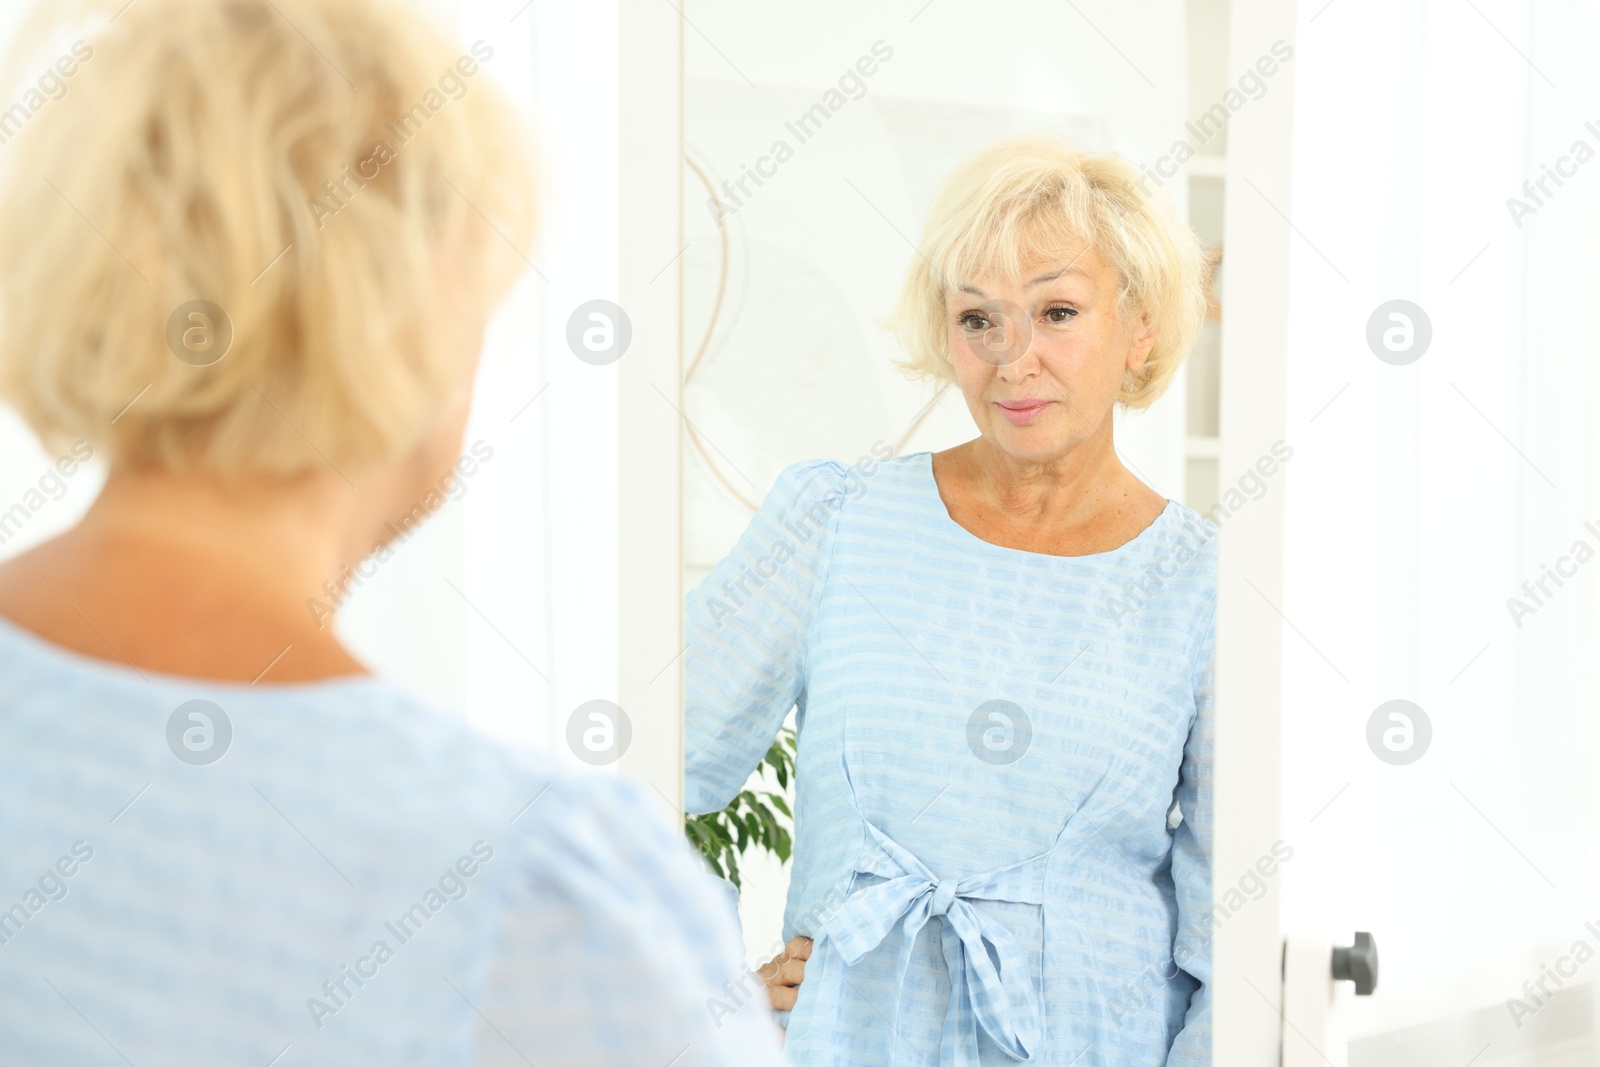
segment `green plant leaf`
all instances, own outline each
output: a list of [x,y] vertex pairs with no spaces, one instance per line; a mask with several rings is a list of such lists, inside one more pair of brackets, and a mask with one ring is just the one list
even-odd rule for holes
[[792,812],[786,796],[794,776],[797,741],[794,731],[784,727],[758,765],[770,769],[782,792],[744,789],[722,811],[685,817],[686,838],[704,858],[713,872],[741,891],[742,883],[739,861],[754,849],[770,852],[786,863],[792,856]]

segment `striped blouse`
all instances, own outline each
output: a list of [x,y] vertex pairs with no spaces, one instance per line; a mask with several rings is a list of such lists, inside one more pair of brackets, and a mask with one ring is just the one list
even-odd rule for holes
[[0,619],[0,1061],[11,1067],[426,1065],[530,1067],[777,1067],[782,1057],[758,979],[748,973],[726,894],[689,850],[665,801],[613,778],[569,776],[538,755],[512,753],[375,678],[250,687],[167,676],[79,657]]
[[690,811],[717,810],[742,787],[793,707],[798,719],[796,838],[783,935],[816,939],[796,1006],[787,1021],[787,1052],[799,1066],[920,1064],[956,1067],[1020,1062],[1081,1067],[1199,1067],[1210,1063],[1210,876],[1215,527],[1173,500],[1141,534],[1112,551],[1070,558],[1006,548],[980,540],[949,517],[925,452],[883,461],[798,463],[784,470],[734,549],[688,599],[686,786]]

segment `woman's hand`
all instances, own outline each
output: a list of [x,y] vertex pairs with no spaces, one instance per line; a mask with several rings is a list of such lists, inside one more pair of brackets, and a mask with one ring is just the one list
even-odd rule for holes
[[812,948],[812,939],[798,936],[788,942],[784,951],[759,969],[759,974],[765,984],[769,1000],[774,1010],[789,1010],[795,1007],[798,989],[804,978],[805,961],[809,959]]

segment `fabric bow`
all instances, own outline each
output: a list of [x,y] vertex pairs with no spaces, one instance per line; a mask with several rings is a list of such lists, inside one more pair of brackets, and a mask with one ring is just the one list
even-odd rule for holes
[[897,924],[904,928],[897,972],[896,1025],[898,1021],[898,990],[903,989],[913,947],[920,930],[935,916],[941,920],[941,946],[949,974],[950,994],[940,1046],[940,1067],[974,1067],[978,1066],[977,1029],[979,1025],[1005,1054],[1017,1061],[1029,1062],[1042,1041],[1042,1000],[1016,938],[1001,924],[969,903],[975,899],[1042,905],[1046,853],[1012,865],[958,879],[938,879],[921,861],[870,823],[865,823],[878,845],[857,861],[856,872],[883,877],[885,881],[855,889],[822,929],[851,967],[882,942]]

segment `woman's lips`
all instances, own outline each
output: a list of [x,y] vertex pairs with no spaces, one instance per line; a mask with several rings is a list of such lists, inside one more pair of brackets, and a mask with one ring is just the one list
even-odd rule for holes
[[1036,420],[1054,401],[1038,399],[995,402],[1006,419],[1014,425],[1026,425]]

